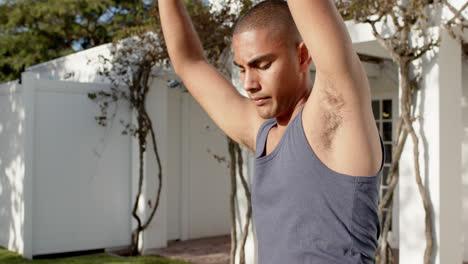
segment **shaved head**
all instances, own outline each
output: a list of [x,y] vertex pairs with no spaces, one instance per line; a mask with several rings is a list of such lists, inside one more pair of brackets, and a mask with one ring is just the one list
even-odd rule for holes
[[292,41],[294,44],[302,41],[286,1],[282,0],[266,0],[254,6],[241,17],[240,17],[235,26],[234,31],[234,35],[248,31],[259,29],[266,29],[271,33],[280,37]]

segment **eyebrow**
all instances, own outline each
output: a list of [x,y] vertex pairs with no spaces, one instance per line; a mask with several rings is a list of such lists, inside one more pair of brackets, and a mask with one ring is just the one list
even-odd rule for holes
[[[259,62],[270,59],[275,56],[272,54],[266,54],[254,58],[250,60],[247,64],[248,66],[253,67],[251,66],[259,63]],[[238,67],[244,67],[241,65],[235,61],[233,61],[233,64]]]

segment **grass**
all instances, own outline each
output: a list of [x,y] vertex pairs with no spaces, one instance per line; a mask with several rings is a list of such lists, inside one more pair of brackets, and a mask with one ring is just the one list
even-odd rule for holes
[[62,258],[52,259],[43,259],[31,260],[22,258],[21,256],[15,253],[9,251],[3,248],[0,248],[0,263],[3,264],[72,264],[192,264],[181,260],[176,260],[162,257],[154,256],[123,257],[117,257],[109,255],[105,253],[82,256]]

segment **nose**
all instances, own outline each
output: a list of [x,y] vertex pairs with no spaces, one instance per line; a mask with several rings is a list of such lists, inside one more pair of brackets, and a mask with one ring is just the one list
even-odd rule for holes
[[260,84],[258,80],[258,77],[255,72],[247,70],[246,70],[243,75],[242,78],[244,90],[250,93],[260,90]]

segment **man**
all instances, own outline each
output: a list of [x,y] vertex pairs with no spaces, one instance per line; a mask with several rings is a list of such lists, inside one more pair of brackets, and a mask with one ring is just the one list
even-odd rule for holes
[[[233,37],[234,63],[240,70],[244,88],[250,98],[242,97],[229,81],[208,64],[182,0],[159,0],[160,17],[169,54],[175,70],[193,96],[223,131],[234,140],[255,152],[255,173],[252,191],[253,217],[257,232],[259,264],[332,263],[373,263],[380,229],[377,212],[379,177],[383,162],[382,146],[372,113],[370,90],[365,72],[355,52],[343,21],[331,0],[268,0],[257,5],[237,22]],[[312,59],[316,67],[316,78],[313,84],[310,78],[309,67]]]

